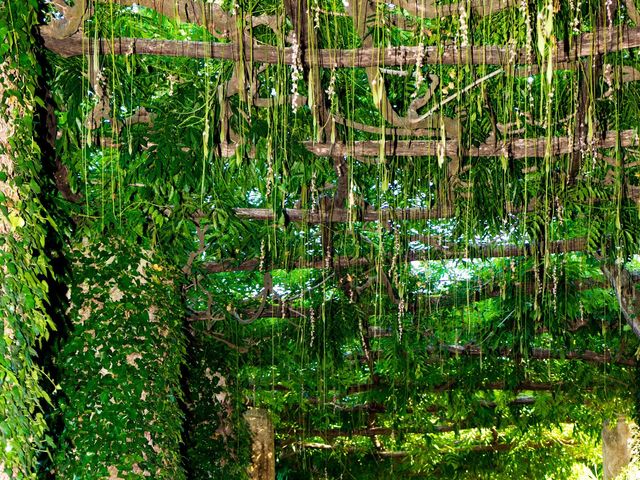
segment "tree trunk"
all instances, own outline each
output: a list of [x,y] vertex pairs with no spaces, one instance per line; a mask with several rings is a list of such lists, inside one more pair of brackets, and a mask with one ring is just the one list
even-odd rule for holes
[[610,427],[609,422],[605,422],[602,432],[603,456],[603,480],[612,480],[617,478],[629,464],[631,460],[631,432],[628,424],[623,418],[619,418],[614,426]]
[[245,418],[248,424],[252,434],[252,464],[249,468],[249,473],[251,480],[275,480],[275,463],[274,430],[269,414],[266,410],[253,408],[245,412]]
[[50,263],[44,249],[48,233],[47,223],[50,219],[40,200],[40,192],[43,184],[40,154],[35,142],[34,119],[40,69],[33,50],[34,40],[31,32],[37,21],[37,12],[32,2],[0,2],[0,31],[4,32],[0,46],[0,479],[35,478],[37,467],[37,456],[46,449],[45,438],[46,424],[40,409],[46,395],[41,385],[41,370],[35,359],[35,352],[41,342],[46,339],[52,324],[47,312],[49,300],[47,281],[50,277]]
[[91,243],[85,239],[71,255],[73,262],[73,280],[70,289],[71,304],[68,311],[71,327],[57,360],[60,372],[60,381],[65,398],[60,399],[63,427],[60,440],[61,449],[54,459],[56,478],[106,478],[113,480],[136,477],[178,480],[185,478],[180,461],[182,414],[178,402],[182,397],[180,382],[180,370],[186,350],[182,324],[183,314],[177,282],[178,272],[167,266],[159,256],[136,245],[128,245],[124,238],[109,238],[105,243]]

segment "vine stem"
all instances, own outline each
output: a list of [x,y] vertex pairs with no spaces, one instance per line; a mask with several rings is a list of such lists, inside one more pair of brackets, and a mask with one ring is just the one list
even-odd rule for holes
[[423,115],[422,118],[426,118],[434,114],[437,110],[471,90],[482,83],[505,72],[503,68],[499,68],[499,69],[484,76],[471,83],[471,84],[440,102]]

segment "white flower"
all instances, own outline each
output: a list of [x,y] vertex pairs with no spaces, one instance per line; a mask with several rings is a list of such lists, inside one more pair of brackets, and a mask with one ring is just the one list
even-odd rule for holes
[[301,77],[301,71],[302,71],[300,59],[299,44],[296,37],[295,32],[293,32],[292,47],[291,45],[293,59],[292,74],[291,78],[292,84],[291,90],[292,98],[291,104],[292,108],[292,112],[295,114],[297,110],[297,104],[299,95],[298,92],[298,81]]
[[325,91],[328,96],[332,98],[335,93],[336,72],[335,68],[334,67],[331,71],[331,75],[329,85],[326,91]]
[[463,3],[461,3],[459,8],[460,18],[459,16],[460,26],[460,30],[459,35],[461,39],[461,47],[466,48],[469,44],[468,30],[467,17],[467,13]]

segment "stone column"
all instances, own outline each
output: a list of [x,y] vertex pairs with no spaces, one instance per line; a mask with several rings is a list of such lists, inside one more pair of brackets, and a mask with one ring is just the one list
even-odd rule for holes
[[274,429],[268,412],[263,409],[252,408],[245,412],[244,416],[249,426],[252,438],[252,463],[248,470],[251,480],[275,480],[275,458],[274,435]]
[[120,480],[135,478],[151,478],[159,480],[183,480],[185,475],[181,462],[180,446],[183,416],[178,402],[182,396],[180,378],[186,348],[182,320],[184,314],[180,299],[179,272],[160,255],[120,236],[101,236],[96,240],[83,239],[68,256],[72,261],[73,271],[69,292],[69,330],[56,358],[63,395],[60,399],[60,419],[63,425],[59,438],[60,447],[53,459],[57,479],[99,479]]
[[603,426],[602,433],[603,463],[603,480],[612,480],[617,478],[620,474],[629,464],[631,460],[631,432],[629,426],[624,418],[619,418],[614,426],[610,426],[609,422],[605,422]]

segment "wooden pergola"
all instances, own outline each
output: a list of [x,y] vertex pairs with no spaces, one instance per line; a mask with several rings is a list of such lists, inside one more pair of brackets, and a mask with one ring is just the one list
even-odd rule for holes
[[[85,33],[85,24],[95,13],[94,1],[52,1],[60,14],[39,29],[44,48],[64,58],[87,57],[87,81],[97,100],[84,126],[87,140],[105,150],[126,149],[119,132],[136,124],[151,131],[155,115],[141,107],[122,122],[112,122],[112,139],[95,134],[105,119],[116,118],[109,100],[109,84],[101,76],[100,59],[139,56],[179,57],[228,62],[233,73],[218,84],[215,94],[220,112],[214,127],[219,142],[207,147],[222,164],[237,158],[262,166],[272,161],[257,151],[256,141],[232,122],[234,98],[256,110],[279,107],[308,108],[314,128],[298,145],[304,153],[296,162],[327,161],[336,175],[321,195],[307,199],[301,191],[277,205],[226,204],[189,213],[197,241],[182,271],[204,300],[187,314],[184,327],[245,355],[254,346],[237,344],[230,334],[214,329],[229,319],[247,327],[268,319],[280,319],[305,332],[319,311],[278,295],[273,282],[279,272],[315,272],[355,304],[366,291],[399,316],[473,305],[510,296],[535,303],[545,295],[558,296],[538,276],[555,259],[581,253],[598,261],[604,279],[570,277],[561,288],[573,293],[612,289],[626,324],[640,338],[640,296],[637,277],[617,255],[626,239],[580,233],[561,236],[548,233],[564,211],[556,191],[528,194],[483,211],[472,203],[473,173],[478,166],[500,164],[524,182],[527,175],[538,174],[563,193],[587,180],[593,187],[579,206],[586,210],[615,205],[620,217],[640,202],[640,185],[625,171],[637,171],[638,130],[626,124],[612,129],[604,122],[593,124],[598,103],[614,90],[608,79],[615,77],[618,86],[640,81],[640,70],[623,62],[612,64],[606,57],[640,49],[640,14],[632,1],[604,3],[591,31],[568,35],[559,40],[538,21],[538,46],[484,45],[466,41],[431,45],[380,45],[372,31],[384,24],[403,30],[420,30],[425,19],[479,19],[515,8],[534,26],[536,12],[512,0],[458,2],[444,5],[434,1],[398,0],[390,6],[376,0],[353,0],[331,14],[352,22],[359,48],[324,48],[314,20],[320,11],[319,2],[285,0],[280,14],[255,16],[239,9],[234,14],[219,3],[194,0],[104,0],[113,6],[149,9],[178,23],[200,25],[213,40],[115,37],[107,38]],[[443,406],[418,397],[421,386],[378,374],[385,357],[385,344],[397,334],[369,320],[390,314],[377,307],[358,324],[361,352],[351,352],[345,360],[369,375],[362,382],[336,387],[327,381],[320,395],[301,386],[255,381],[252,389],[299,397],[300,408],[282,417],[299,419],[301,426],[274,430],[285,457],[301,450],[338,451],[340,438],[369,438],[377,447],[366,455],[399,461],[416,453],[383,448],[378,437],[448,434],[466,430],[479,432],[477,444],[458,444],[457,450],[479,454],[509,452],[519,446],[498,436],[513,425],[489,426],[473,417],[411,427],[379,426],[380,420],[396,413],[390,405],[372,400],[377,392],[415,389],[405,413],[437,416]],[[530,111],[524,118],[528,126],[499,122],[491,111],[491,133],[480,139],[468,136],[464,108],[453,109],[465,94],[482,88],[499,76],[539,82],[544,93],[553,92],[551,77],[566,73],[575,78],[576,109],[563,118],[536,119]],[[439,338],[430,330],[416,330],[426,343],[426,366],[456,361],[548,365],[562,363],[634,370],[638,360],[623,352],[535,346],[523,353],[518,347],[491,346]],[[497,259],[537,263],[521,283],[510,277],[467,287],[464,294],[416,291],[402,294],[392,275],[400,267],[444,265],[448,261],[493,261]],[[444,185],[422,204],[368,204],[364,193],[378,188],[379,176],[357,190],[352,181],[357,169],[409,170],[423,160],[436,162]],[[273,256],[228,249],[221,255],[210,254],[213,217],[219,213],[247,230],[272,229],[274,246],[281,232],[307,232],[319,246],[309,254]],[[500,409],[529,410],[546,395],[561,395],[572,387],[569,381],[481,380],[473,383],[473,395],[506,391],[514,396],[506,401],[469,397],[476,410],[493,414]],[[478,222],[523,224],[530,215],[539,215],[549,229],[535,239],[510,234],[507,239],[430,234],[430,225],[464,219],[472,208]],[[325,77],[341,69],[355,71],[371,95],[378,123],[356,120],[333,108]],[[404,78],[425,66],[440,67],[443,74],[426,73],[427,92],[413,96],[405,113],[397,109],[387,78]],[[260,76],[269,65],[290,68],[309,87],[305,97],[296,91],[266,97]],[[207,287],[226,278],[233,284],[254,273],[260,292],[244,304],[215,302]],[[356,229],[376,231],[379,239],[398,238],[396,250],[351,255],[338,245],[349,231],[362,246],[372,244]],[[314,409],[330,411],[326,416],[359,415],[364,421],[349,428],[307,425],[308,412]],[[442,66],[470,68],[469,82],[462,88],[442,93],[446,80]],[[74,204],[82,203],[81,196],[71,193],[68,167],[58,161],[55,181],[62,197]],[[422,393],[444,396],[469,386],[462,380],[447,378]],[[625,386],[607,384],[608,378],[584,387],[584,394],[609,388],[623,397]],[[558,442],[524,442],[525,448],[533,450],[574,443],[565,437]],[[567,325],[567,334],[576,335],[595,323],[589,319]],[[613,25],[606,18],[621,7],[632,22]],[[590,177],[583,172],[588,161],[606,172]],[[278,39],[268,45],[255,31],[266,31]],[[273,428],[262,414],[253,412],[262,429]],[[532,335],[544,336],[550,329],[537,324]],[[144,149],[153,149],[153,141],[143,136]],[[344,453],[363,453],[361,448],[348,446]],[[57,128],[54,114],[47,125],[52,132]],[[493,430],[489,444],[480,434]],[[261,440],[273,443],[272,433]],[[450,106],[458,116],[444,112]]]

